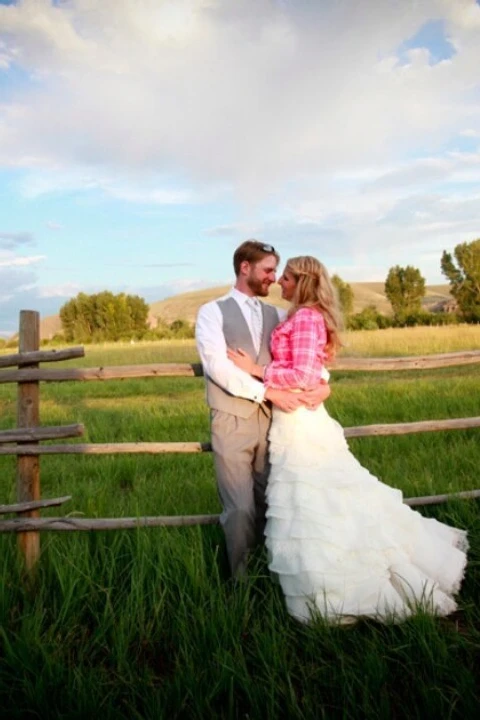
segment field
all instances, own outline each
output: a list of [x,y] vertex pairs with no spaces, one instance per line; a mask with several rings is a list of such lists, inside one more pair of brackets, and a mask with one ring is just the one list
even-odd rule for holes
[[[13,535],[0,535],[2,582],[0,589],[0,705],[6,718],[162,718],[341,718],[345,720],[364,718],[470,718],[477,717],[480,637],[479,584],[480,517],[476,501],[452,501],[445,505],[420,509],[422,513],[470,530],[469,567],[459,600],[459,612],[445,620],[419,614],[405,623],[385,626],[364,620],[353,627],[300,626],[287,616],[278,587],[269,578],[263,553],[258,554],[256,568],[246,583],[236,585],[228,578],[221,530],[216,526],[88,533],[43,533],[42,556],[36,575],[29,580],[22,576]],[[84,457],[53,456],[41,458],[42,496],[73,495],[64,509],[41,512],[44,516],[64,513],[89,517],[214,513],[219,511],[210,454],[197,455]],[[161,378],[147,380],[46,384],[41,389],[41,420],[44,425],[84,422],[87,442],[209,440],[209,427],[201,378]],[[333,372],[328,411],[344,425],[479,416],[480,365],[439,370],[373,373]],[[480,488],[478,470],[480,458],[479,430],[356,439],[349,444],[359,460],[386,483],[402,488],[406,497]],[[456,327],[348,333],[343,354],[363,356],[424,354],[480,348],[480,327]],[[89,366],[198,360],[192,341],[87,347],[87,357],[67,364]],[[15,459],[0,456],[0,503],[15,500]],[[15,387],[0,384],[0,429],[15,427]]]

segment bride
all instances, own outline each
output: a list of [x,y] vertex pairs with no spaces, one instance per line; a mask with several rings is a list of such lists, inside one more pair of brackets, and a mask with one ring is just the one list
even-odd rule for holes
[[[269,438],[271,467],[267,490],[267,522],[265,531],[270,570],[279,578],[289,613],[300,621],[307,622],[318,613],[331,622],[351,622],[361,616],[384,621],[405,619],[419,608],[435,614],[446,615],[457,609],[454,596],[459,590],[466,564],[466,532],[424,517],[403,503],[401,491],[384,484],[362,467],[348,448],[342,428],[321,405],[315,412],[303,407],[290,414],[274,408]],[[339,312],[334,291],[326,269],[314,257],[303,256],[289,259],[279,282],[283,298],[291,302],[287,319],[274,330],[271,341],[272,363],[260,367],[242,350],[228,351],[230,359],[240,368],[261,379],[270,388],[304,389],[317,385],[322,378],[329,378],[323,363],[333,357],[339,345]]]

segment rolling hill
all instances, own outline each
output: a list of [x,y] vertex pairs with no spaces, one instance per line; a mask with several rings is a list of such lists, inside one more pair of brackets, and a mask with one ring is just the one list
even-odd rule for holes
[[[222,296],[230,289],[231,285],[222,286],[183,293],[150,304],[150,316],[162,319],[169,324],[178,318],[193,323],[199,307],[204,303]],[[391,313],[391,307],[385,295],[383,282],[364,282],[358,283],[352,282],[351,286],[354,293],[354,313],[359,312],[368,305],[375,305],[380,312],[387,314]],[[427,286],[424,307],[428,309],[443,300],[451,299],[449,292],[449,286],[446,284]],[[61,332],[61,323],[58,314],[42,318],[40,332],[41,339],[50,339],[55,334]],[[274,304],[285,308],[289,305],[280,298],[280,287],[275,284],[271,289],[269,300]]]
[[[176,319],[184,319],[190,322],[194,322],[198,309],[201,304],[217,298],[229,291],[230,285],[223,286],[186,293],[153,303],[150,307],[151,314],[156,317],[160,317],[169,323]],[[363,283],[350,283],[354,294],[354,313],[359,312],[369,305],[375,305],[380,312],[387,314],[391,313],[391,306],[385,295],[383,282],[365,282]],[[451,299],[449,292],[449,285],[427,286],[425,298],[423,303],[425,308],[430,308],[437,303],[443,300]],[[270,290],[269,300],[272,304],[287,308],[288,304],[281,299],[280,288],[276,283]]]

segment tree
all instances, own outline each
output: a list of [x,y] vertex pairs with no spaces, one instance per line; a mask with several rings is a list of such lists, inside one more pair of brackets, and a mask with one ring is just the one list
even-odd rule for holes
[[336,289],[338,294],[338,297],[341,309],[344,316],[346,319],[353,311],[353,297],[354,299],[353,291],[350,284],[342,280],[337,274],[332,276],[332,283]]
[[425,281],[418,269],[411,266],[404,267],[396,266],[390,268],[385,284],[385,293],[392,306],[396,319],[403,317],[414,315],[420,311],[422,300],[425,295]]
[[453,261],[451,254],[444,251],[441,260],[441,268],[443,273],[450,282],[450,292],[457,302],[460,311],[466,321],[471,322],[480,322],[480,238],[472,242],[457,245],[454,250],[454,254],[457,264]]
[[175,319],[170,325],[170,329],[173,333],[174,337],[184,339],[190,338],[194,338],[195,334],[194,325],[183,319]]
[[80,293],[62,306],[60,310],[60,317],[66,340],[84,343],[94,341],[117,340],[143,337],[148,328],[147,321],[149,308],[146,302],[138,296],[127,295],[123,293],[115,295],[107,290],[100,293],[90,295]]

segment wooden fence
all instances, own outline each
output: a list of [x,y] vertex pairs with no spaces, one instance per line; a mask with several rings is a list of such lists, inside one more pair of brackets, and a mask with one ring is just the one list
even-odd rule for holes
[[[86,381],[171,376],[184,377],[201,377],[203,373],[200,364],[171,364],[167,363],[99,368],[74,368],[48,369],[40,368],[40,363],[84,357],[84,347],[43,351],[39,349],[40,316],[35,311],[20,311],[19,353],[0,357],[0,368],[18,368],[14,370],[0,370],[0,383],[14,383],[18,384],[17,407],[17,428],[0,432],[0,455],[15,455],[17,459],[17,503],[9,505],[0,505],[0,515],[17,514],[17,518],[0,521],[0,532],[15,532],[28,569],[34,566],[40,554],[40,530],[97,530],[163,526],[177,526],[218,523],[219,515],[163,516],[127,518],[101,518],[39,517],[40,508],[58,506],[72,498],[68,496],[42,500],[40,490],[40,456],[48,454],[89,454],[94,455],[132,453],[152,454],[173,453],[196,453],[212,451],[209,443],[191,442],[87,443],[39,445],[41,441],[80,437],[85,430],[81,424],[46,427],[39,427],[39,382]],[[418,357],[366,359],[340,358],[332,370],[365,371],[425,369],[480,363],[480,350]],[[382,424],[345,428],[346,438],[403,434],[480,427],[480,417],[473,417],[395,424]],[[404,499],[409,506],[444,502],[452,497],[465,498],[480,497],[480,489],[453,494]]]

